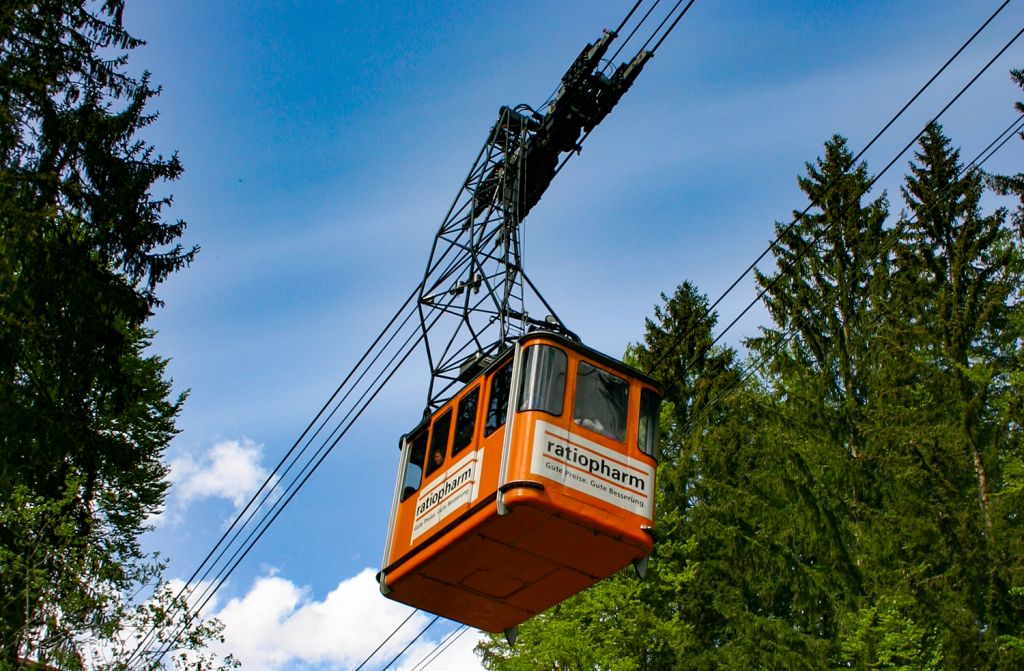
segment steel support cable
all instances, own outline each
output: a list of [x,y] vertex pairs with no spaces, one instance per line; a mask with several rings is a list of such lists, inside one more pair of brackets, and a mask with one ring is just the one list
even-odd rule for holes
[[[395,339],[409,323],[416,313],[410,310],[407,315],[384,344],[378,348],[377,354],[366,365],[358,377],[352,383],[344,395],[334,403],[330,412],[319,424],[318,428],[309,438],[283,471],[279,471],[282,463],[276,465],[274,473],[279,473],[277,482],[274,487],[267,488],[263,493],[259,503],[252,509],[247,518],[238,529],[203,574],[198,578],[199,582],[205,580],[211,570],[222,558],[228,547],[235,542],[244,528],[267,502],[277,488],[277,484],[284,480],[294,467],[308,450],[316,438],[320,435],[372,368],[393,343]],[[379,340],[374,343],[373,348],[379,344]],[[254,498],[260,495],[258,491]],[[404,348],[404,343],[399,349]],[[329,434],[326,440],[330,440]]]
[[[748,365],[740,369],[739,374],[706,405],[701,410],[699,415],[691,419],[683,429],[684,435],[690,433],[699,421],[703,419],[756,372],[782,351],[782,350],[796,334],[800,325],[795,323],[783,335],[779,342]],[[1024,115],[1020,115],[1009,127],[1003,131],[984,149],[977,155],[973,161],[958,172],[957,179],[961,179],[973,171],[977,170],[1002,149],[1009,140],[1024,130]],[[820,298],[817,307],[822,308],[831,303],[835,297],[824,293]],[[687,365],[689,367],[708,352],[711,348],[705,348]],[[890,246],[880,250],[885,254],[892,251]],[[837,290],[834,286],[829,293],[834,294]],[[915,221],[916,217],[911,217],[907,223]]]
[[[207,595],[191,612],[200,613],[270,527],[312,475],[322,463],[356,420],[382,389],[419,343],[420,337],[398,364],[388,375],[344,431],[331,443],[326,448],[293,490],[273,512],[267,514],[258,527],[259,532],[254,535],[250,533],[250,541],[243,551],[236,551],[232,564],[221,572]],[[159,663],[177,640],[184,632],[185,624],[159,651],[154,653],[154,662]],[[186,614],[186,623],[190,617]]]
[[[927,130],[927,126],[937,121],[977,80],[1024,32],[1023,27],[942,109],[925,127],[914,136],[881,171],[869,182],[862,195],[868,192],[881,177],[901,158],[903,154],[913,146]],[[770,289],[775,288],[775,284],[784,276],[780,273],[776,278],[760,291],[750,303],[744,308],[714,340],[710,346],[712,347],[744,316],[759,302]],[[798,259],[820,239],[832,224],[828,224],[815,236],[813,240],[798,253]],[[806,208],[800,218],[808,212],[810,208]]]
[[[292,445],[238,514],[176,594],[175,599],[188,598],[195,588],[191,586],[207,577],[213,565],[220,560],[229,545],[260,508],[274,489],[274,484],[277,474],[316,425],[320,423],[325,411],[335,402],[338,396],[364,364],[369,356],[403,313],[410,305],[419,291],[419,286],[407,298],[338,386],[296,439]],[[130,665],[151,641],[156,634],[156,627],[151,627],[144,636],[126,663]],[[310,438],[306,445],[317,436],[322,428],[322,424]],[[257,506],[253,506],[262,494],[263,498]],[[344,402],[347,392],[338,403]],[[304,446],[299,455],[306,450]]]
[[[258,505],[254,507],[250,505],[251,511],[245,521],[237,528],[232,536],[222,549],[215,559],[209,565],[206,570],[199,578],[199,583],[197,584],[195,576],[178,592],[179,597],[185,596],[186,601],[194,595],[198,585],[207,578],[212,570],[220,563],[223,558],[225,553],[234,545],[241,534],[245,532],[245,528],[252,520],[266,502],[270,495],[274,492],[275,488],[269,488],[264,494]],[[292,461],[281,475],[281,480],[287,475],[305,452],[306,452],[313,438],[321,432],[326,424],[333,416],[341,405],[335,405],[335,407],[317,430],[313,437],[307,443],[299,453]],[[398,328],[397,332],[385,343],[384,347],[372,361],[368,365],[372,366],[376,362],[380,355],[390,344],[394,339],[395,335],[408,323],[411,315],[409,315]],[[350,394],[352,390],[351,387],[348,392],[338,402],[339,404],[344,402]],[[365,370],[356,381],[355,384],[359,383],[367,372]],[[200,598],[201,598],[211,586],[208,582]],[[245,542],[250,539],[255,531],[251,530]],[[140,647],[149,644],[150,640],[144,640]],[[235,553],[229,561],[233,560],[239,551],[237,548]],[[249,504],[259,496],[258,491]],[[280,470],[280,465],[274,470]],[[241,514],[235,521],[241,518]],[[216,581],[219,575],[213,579]],[[262,521],[257,524],[257,528]],[[152,637],[148,635],[147,639]],[[152,628],[150,631],[153,632]]]
[[352,671],[359,671],[382,649],[415,614],[419,612],[419,609],[414,609],[409,614],[366,658]]
[[445,651],[470,628],[464,624],[450,632],[435,645],[434,649],[426,655],[409,670],[411,671],[421,671],[438,659]]
[[608,60],[610,65],[614,61],[625,47],[632,39],[660,3],[661,0],[656,0],[646,12],[629,34],[618,46],[616,50]]
[[[671,25],[662,37],[657,43],[651,53],[652,57],[668,35],[674,30],[680,21],[693,5],[696,0],[690,0],[687,5]],[[553,174],[552,179],[559,174],[572,157],[579,153],[579,149],[575,152],[570,152],[564,157],[556,168]],[[645,43],[644,48],[649,43],[665,23],[672,15],[682,2],[682,0],[678,0],[676,4],[670,12],[652,34]],[[581,147],[584,142],[589,136],[592,131],[586,131],[580,139],[576,146]],[[734,282],[733,286],[739,282],[751,270],[749,269]],[[767,250],[754,263],[751,268],[759,262],[767,253]],[[1004,5],[1009,2],[1012,0],[1005,0]],[[730,287],[726,294],[733,288],[734,287]],[[719,300],[725,297],[725,293]]]
[[[383,338],[402,314],[410,305],[416,297],[419,287],[417,287],[407,298],[338,386],[281,459],[248,502],[197,568],[187,582],[194,581],[202,568],[210,559],[238,523],[239,519],[249,510],[262,491],[271,488],[274,476],[291,456],[310,431],[320,420],[324,413],[332,404]],[[315,437],[315,432],[311,438]]]
[[[883,127],[856,155],[851,161],[852,168],[879,138],[890,128],[923,93],[1002,11],[1012,0],[1005,0],[984,23],[983,23],[901,108]],[[788,224],[784,228],[755,259],[726,289],[708,308],[709,314],[760,264],[775,247],[782,235],[789,232],[819,202],[813,200]],[[957,95],[932,121],[936,121],[989,66],[1020,36],[1019,32]],[[825,198],[835,186],[836,181],[826,183],[820,198]],[[677,347],[692,333],[692,329],[677,340]],[[663,360],[674,354],[675,348],[664,355]],[[907,147],[911,146],[916,140],[916,136]],[[740,315],[741,318],[751,306]],[[898,160],[899,154],[893,161]]]
[[[359,401],[363,406],[351,409],[345,424],[339,425],[331,435],[338,434],[333,440],[328,439],[306,464],[282,495],[263,516],[246,538],[244,548],[237,548],[228,563],[203,591],[200,602],[194,607],[187,609],[193,613],[200,613],[233,572],[326,458],[355,422],[409,357],[423,339],[422,333],[412,334],[374,380],[375,388],[366,389]],[[157,661],[161,660],[184,630],[184,626],[158,651],[153,653]],[[403,354],[402,349],[409,347]],[[186,622],[189,617],[186,612]]]
[[[349,421],[355,411],[360,407],[359,404],[364,402],[374,385],[378,383],[381,377],[394,362],[404,349],[408,346],[417,332],[414,332],[407,337],[405,342],[401,345],[396,353],[392,355],[391,360],[385,365],[383,370],[379,372],[369,388],[363,391],[361,396],[356,401],[354,407],[350,408],[331,432],[325,437],[321,447],[316,450],[310,460],[305,463],[283,490],[282,496],[290,491],[302,477],[304,481],[303,475],[313,461],[317,458],[327,445],[333,446],[332,439],[336,444],[335,435],[341,428],[350,426],[353,420]],[[240,552],[242,547],[248,545],[259,528],[265,520],[268,513],[264,513],[263,518],[257,522],[254,528],[250,529],[248,534],[239,547],[237,547],[231,557],[226,561],[229,566],[234,562]],[[306,451],[311,443],[307,443],[298,457],[289,464],[288,468],[282,475],[282,480],[286,476],[297,463],[302,454]],[[259,511],[266,502],[273,490],[268,492],[255,510]],[[337,404],[325,422],[334,416],[341,406]],[[232,539],[231,543],[234,544],[237,539],[244,530],[243,526],[239,531]],[[210,588],[211,582],[207,584],[199,598],[202,599]],[[214,577],[214,584],[218,581],[224,569],[222,568],[220,573]],[[221,560],[229,545],[225,549],[218,557],[217,562]],[[212,565],[203,578],[204,580],[212,569]],[[363,372],[358,381],[361,381],[367,371]],[[277,504],[277,500],[271,503],[271,509]],[[322,425],[318,432],[322,431],[325,425]],[[413,350],[418,342],[412,344]],[[408,324],[408,318],[403,322]],[[251,517],[246,524],[252,519]]]
[[[653,54],[694,4],[695,0],[690,0],[682,11],[675,19],[651,51]],[[645,42],[640,51],[645,51],[650,43],[677,9],[682,4],[683,0],[678,0],[670,11]]]
[[[250,532],[243,550],[239,548],[232,557],[228,566],[223,569],[214,580],[210,589],[204,591],[205,598],[190,611],[200,613],[237,567],[319,467],[356,421],[404,363],[424,338],[421,332],[414,337],[410,336],[402,348],[412,343],[403,355],[400,350],[387,365],[394,365],[389,372],[386,367],[377,377],[374,382],[377,386],[366,391],[360,399],[362,405],[340,431],[330,442],[325,442],[313,457],[316,462],[310,461],[304,468],[305,475],[300,472],[301,480],[293,480],[290,493],[284,498],[278,500],[270,510],[266,512],[254,530]],[[156,655],[155,661],[159,663],[169,650],[171,646],[184,631],[184,624],[177,634]],[[372,389],[372,393],[367,399],[366,396]]]
[[380,671],[385,671],[391,667],[412,645],[423,636],[424,633],[438,621],[440,617],[439,615],[435,615],[419,633],[404,646],[402,650],[385,665]]
[[[968,39],[908,101],[858,153],[851,161],[851,167],[857,163],[870,148],[902,115],[946,69],[1007,5],[1012,0],[1005,0],[1002,4]],[[711,311],[768,255],[779,240],[781,236],[776,236],[769,245],[725,291],[710,307]],[[812,201],[785,229],[785,233],[793,228],[818,202]],[[825,188],[822,197],[828,196],[835,184],[830,182]]]
[[[615,31],[616,36],[621,31],[632,16],[639,7],[645,0],[637,0],[637,1],[632,8],[627,14],[625,18],[621,22]],[[656,3],[661,0],[656,0]]]

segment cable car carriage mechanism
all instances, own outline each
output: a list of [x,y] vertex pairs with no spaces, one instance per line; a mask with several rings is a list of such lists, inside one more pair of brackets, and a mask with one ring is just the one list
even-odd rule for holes
[[[432,376],[425,419],[400,440],[401,456],[382,568],[378,575],[381,591],[390,598],[490,632],[504,632],[513,642],[518,624],[633,563],[642,577],[652,547],[659,385],[643,373],[581,344],[565,327],[522,270],[519,225],[558,171],[561,154],[578,150],[583,138],[609,113],[652,54],[646,50],[615,68],[603,58],[616,33],[606,31],[598,41],[587,45],[563,77],[559,91],[540,109],[502,107],[496,124],[437,235],[418,298],[418,311]],[[543,321],[530,318],[525,305],[539,301],[550,316]]]

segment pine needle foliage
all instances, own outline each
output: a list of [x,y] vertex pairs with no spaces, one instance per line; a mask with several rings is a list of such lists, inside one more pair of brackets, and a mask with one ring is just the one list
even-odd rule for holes
[[[197,250],[178,243],[186,223],[164,219],[171,198],[156,194],[182,173],[177,155],[163,156],[140,137],[156,117],[149,109],[158,92],[148,74],[132,75],[127,68],[129,51],[143,44],[123,26],[124,0],[11,0],[0,11],[0,461],[0,669],[43,667],[61,669],[121,668],[130,651],[127,639],[171,600],[164,592],[145,602],[145,593],[160,580],[163,564],[142,552],[138,542],[147,518],[160,510],[167,485],[162,457],[185,396],[173,395],[164,360],[146,353],[153,334],[144,325],[159,302],[155,288],[172,273],[190,264]],[[189,631],[191,645],[216,634],[216,627],[196,623]]]
[[[854,165],[845,138],[835,135],[797,181],[810,205],[806,213],[776,226],[775,271],[756,274],[772,322],[744,343],[748,359],[711,345],[716,318],[695,286],[685,283],[653,311],[642,343],[630,349],[627,358],[666,383],[655,546],[647,582],[619,574],[525,624],[516,649],[494,639],[478,648],[487,669],[865,669],[1024,669],[1024,448],[1020,421],[1024,388],[1024,274],[1021,176],[985,176],[964,166],[953,144],[934,123],[922,135],[900,191],[902,211],[892,214],[887,194],[872,194],[868,165]],[[986,185],[1015,201],[1012,209],[985,210]]]

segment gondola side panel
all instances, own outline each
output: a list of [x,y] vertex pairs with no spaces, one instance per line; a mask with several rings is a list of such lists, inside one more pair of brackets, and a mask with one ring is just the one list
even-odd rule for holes
[[[484,408],[479,408],[471,446],[449,460],[442,468],[428,476],[415,494],[398,503],[398,509],[390,534],[389,552],[384,566],[394,579],[414,570],[428,557],[441,552],[458,537],[458,530],[465,525],[467,516],[493,500],[497,485],[504,430],[503,426],[485,437],[483,428]],[[464,394],[449,403],[454,407]],[[443,407],[433,417],[441,416],[445,411]]]
[[603,513],[625,518],[634,516],[639,524],[650,524],[653,520],[655,473],[654,465],[538,417],[533,423],[532,438],[529,443],[530,455],[528,468],[530,476],[547,480],[548,487],[559,487],[563,496],[581,499]]

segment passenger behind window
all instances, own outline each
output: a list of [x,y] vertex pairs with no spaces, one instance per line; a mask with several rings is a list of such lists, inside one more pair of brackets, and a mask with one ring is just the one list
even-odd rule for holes
[[625,441],[629,385],[625,380],[584,362],[580,362],[578,368],[573,413],[573,420],[576,425],[620,442]]
[[426,466],[426,476],[430,475],[439,467],[444,463],[451,428],[452,412],[450,408],[434,422],[431,435],[430,446],[430,460]]
[[401,500],[405,500],[418,491],[422,477],[424,459],[426,455],[427,439],[427,431],[425,428],[410,440],[410,453],[405,475]]

